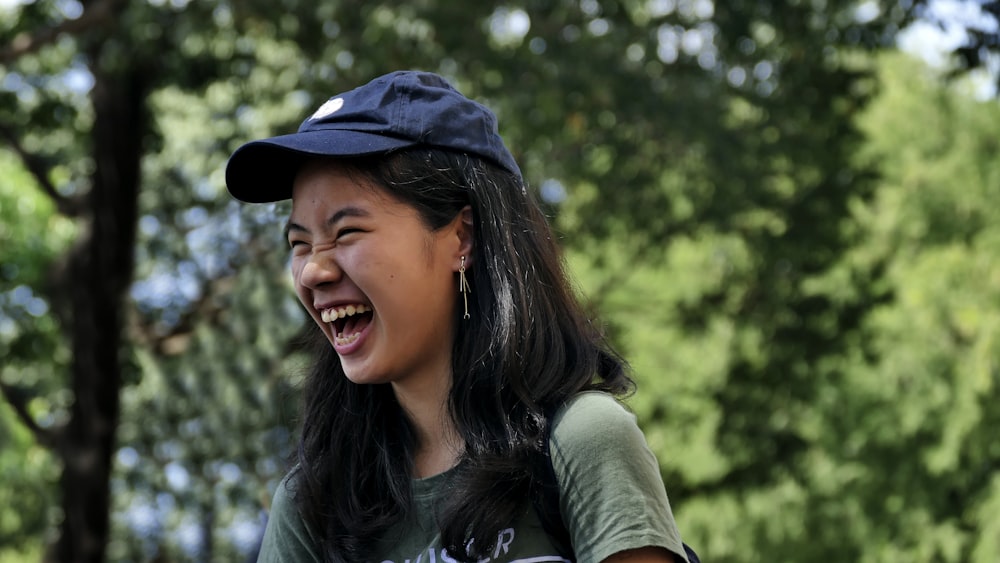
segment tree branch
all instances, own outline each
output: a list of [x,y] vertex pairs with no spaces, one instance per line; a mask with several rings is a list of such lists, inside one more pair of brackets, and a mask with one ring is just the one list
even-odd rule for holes
[[0,134],[19,157],[27,170],[33,176],[43,192],[51,198],[56,205],[59,212],[68,217],[76,217],[79,213],[80,207],[77,201],[60,194],[49,178],[49,168],[44,159],[27,151],[21,144],[18,138],[11,129],[4,124],[0,124]]
[[31,415],[27,407],[27,394],[21,389],[0,381],[0,390],[6,400],[11,406],[21,421],[32,433],[39,444],[49,448],[54,448],[57,442],[55,433],[40,427]]
[[201,279],[199,297],[190,302],[178,319],[168,327],[157,325],[156,320],[140,314],[133,301],[128,323],[129,337],[135,342],[162,355],[175,355],[183,352],[189,340],[200,322],[216,327],[222,320],[222,315],[231,306],[221,302],[222,298],[232,293],[236,284],[236,277],[241,264],[257,262],[263,259],[268,250],[257,243],[252,243],[243,247],[243,256],[237,264],[230,261],[231,272],[215,277],[206,276]]
[[56,25],[40,29],[33,34],[25,32],[16,36],[8,46],[0,50],[0,64],[7,64],[27,54],[37,51],[46,45],[51,44],[62,35],[67,34],[75,35],[112,20],[116,0],[98,0],[87,7],[81,16],[75,19],[66,20]]
[[184,351],[199,322],[215,324],[225,307],[216,303],[218,297],[231,292],[235,277],[231,274],[220,277],[202,280],[200,297],[188,305],[178,320],[165,330],[154,321],[135,314],[130,325],[132,339],[144,346],[154,350],[161,355],[175,355]]

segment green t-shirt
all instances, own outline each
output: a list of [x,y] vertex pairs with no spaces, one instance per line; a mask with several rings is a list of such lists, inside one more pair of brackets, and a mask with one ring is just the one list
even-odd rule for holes
[[[651,546],[661,546],[676,554],[677,561],[686,561],[681,541],[661,478],[657,462],[636,423],[635,417],[613,398],[604,393],[585,392],[572,399],[555,417],[550,445],[553,464],[561,491],[561,512],[568,527],[578,563],[596,563],[622,550]],[[435,518],[435,504],[446,493],[451,471],[413,482],[413,509],[409,518],[389,531],[380,543],[380,553],[372,563],[453,563],[454,559],[442,548]],[[294,500],[294,483],[285,479],[276,490],[258,562],[269,563],[320,561],[312,535],[300,518]],[[534,510],[529,508],[522,518],[498,533],[496,546],[490,558],[482,562],[536,563],[565,561],[546,534]]]

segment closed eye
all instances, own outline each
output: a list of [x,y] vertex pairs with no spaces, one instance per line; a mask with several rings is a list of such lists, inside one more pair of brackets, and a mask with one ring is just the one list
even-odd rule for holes
[[363,232],[361,229],[353,227],[346,227],[339,230],[337,234],[336,238],[339,239],[350,234]]

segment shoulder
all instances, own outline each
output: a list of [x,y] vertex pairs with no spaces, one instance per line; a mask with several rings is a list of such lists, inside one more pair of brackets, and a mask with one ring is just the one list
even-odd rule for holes
[[576,395],[557,412],[552,422],[552,433],[551,440],[553,448],[560,450],[581,448],[586,449],[610,446],[629,446],[644,445],[645,441],[634,414],[630,411],[614,397],[606,393],[595,391],[590,391]]
[[298,480],[296,472],[294,471],[284,477],[277,487],[273,496],[258,561],[273,563],[289,561],[319,561],[314,537],[302,518],[295,498]]
[[626,409],[618,399],[608,393],[601,391],[584,391],[573,396],[556,413],[556,419],[573,419],[588,415],[587,414],[629,418],[634,419],[634,415]]
[[283,477],[276,488],[272,498],[270,510],[271,515],[278,514],[292,513],[298,515],[298,508],[296,502],[296,497],[298,485],[300,477],[297,471],[294,469]]
[[634,414],[612,396],[602,392],[585,392],[574,397],[554,416],[550,444],[550,453],[560,492],[560,512],[566,524],[579,563],[598,563],[616,554],[644,548],[665,548],[683,560],[683,549],[655,456],[648,446]]

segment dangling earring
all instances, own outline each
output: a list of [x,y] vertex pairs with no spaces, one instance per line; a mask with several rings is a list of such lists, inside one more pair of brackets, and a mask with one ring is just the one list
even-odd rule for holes
[[468,294],[471,293],[471,288],[465,274],[465,266],[466,256],[461,256],[461,264],[459,272],[459,292],[462,294],[464,306],[464,319],[469,319],[470,317],[468,306]]

